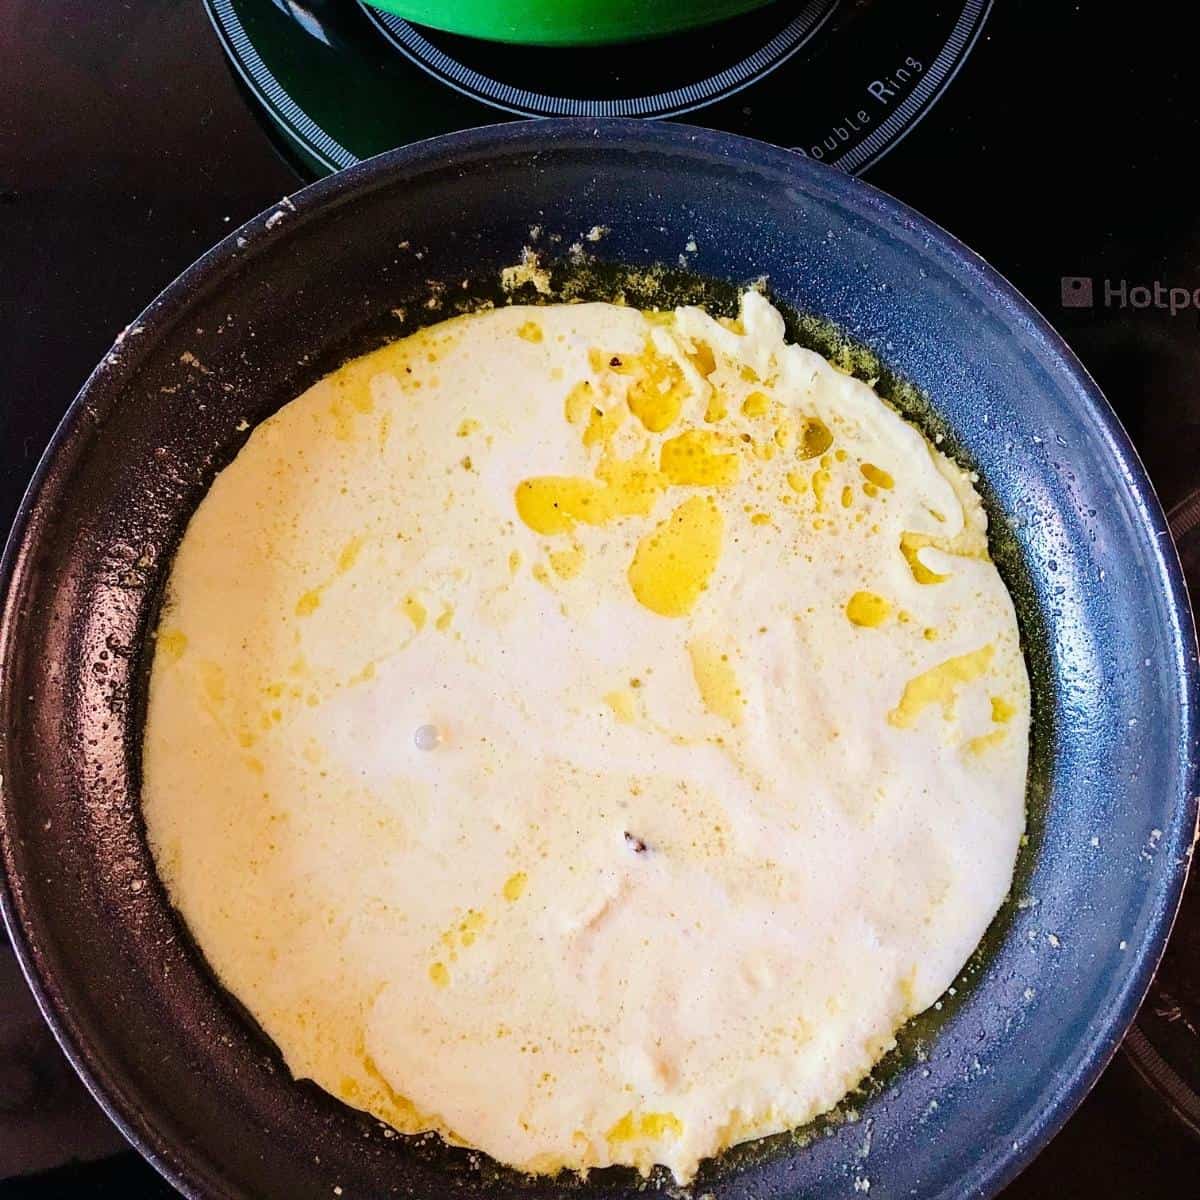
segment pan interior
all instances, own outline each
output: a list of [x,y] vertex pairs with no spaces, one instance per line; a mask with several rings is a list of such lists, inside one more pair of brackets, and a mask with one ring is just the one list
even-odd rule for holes
[[[329,352],[333,367],[441,320],[448,313],[460,315],[515,303],[534,305],[603,301],[644,309],[669,310],[681,305],[699,305],[715,316],[737,317],[743,287],[677,267],[634,268],[626,264],[591,261],[578,254],[569,258],[539,257],[537,280],[506,289],[494,280],[452,291],[449,304],[428,305],[447,294],[442,280],[429,286],[428,296],[411,296],[401,310],[365,324],[344,346]],[[940,1003],[907,1022],[898,1034],[898,1046],[832,1110],[804,1126],[784,1134],[737,1146],[726,1157],[743,1164],[805,1144],[822,1131],[858,1118],[860,1108],[906,1070],[923,1061],[940,1028],[971,998],[988,960],[988,949],[1003,941],[1014,907],[1031,872],[1040,840],[1050,758],[1052,706],[1035,685],[1034,706],[1042,719],[1034,732],[1027,788],[1028,831],[1020,850],[1012,892],[982,942]],[[880,360],[878,355],[826,320],[791,309],[779,296],[768,296],[784,315],[789,341],[817,351],[874,388],[931,439],[937,437],[944,447],[952,436],[929,399]],[[1017,607],[1024,648],[1034,679],[1045,685],[1045,637],[1029,578],[1015,539],[986,489],[991,545]],[[153,643],[143,643],[137,727],[141,729]],[[225,997],[253,1027],[255,1021],[234,996]],[[966,466],[976,467],[951,440],[956,458]],[[654,1183],[667,1187],[670,1174],[659,1170]],[[267,1035],[258,1031],[265,1052],[275,1052]],[[507,1174],[502,1167],[488,1163],[497,1177]],[[212,971],[207,972],[214,987],[220,987]]]

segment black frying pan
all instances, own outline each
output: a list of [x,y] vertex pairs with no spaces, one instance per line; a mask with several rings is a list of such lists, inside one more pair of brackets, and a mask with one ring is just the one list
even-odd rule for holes
[[[43,1009],[83,1077],[128,1136],[183,1192],[213,1197],[619,1197],[640,1193],[629,1171],[594,1172],[590,1180],[529,1180],[435,1139],[388,1138],[378,1123],[288,1076],[273,1048],[214,983],[155,879],[138,812],[138,758],[148,638],[174,546],[206,487],[257,423],[349,355],[485,299],[498,299],[498,269],[517,260],[535,223],[552,258],[596,223],[611,228],[587,264],[555,267],[556,285],[601,299],[623,289],[631,303],[694,300],[727,306],[736,283],[765,274],[777,300],[820,321],[793,321],[793,336],[828,350],[841,329],[862,345],[858,368],[881,377],[881,389],[980,470],[993,519],[995,556],[1016,596],[1035,689],[1029,833],[1012,896],[951,996],[911,1025],[864,1090],[807,1131],[736,1149],[704,1167],[694,1192],[728,1199],[856,1196],[938,1197],[992,1195],[1051,1137],[1100,1072],[1134,1013],[1163,947],[1183,884],[1195,826],[1196,642],[1164,518],[1128,441],[1081,366],[1016,293],[958,243],[902,206],[839,173],[741,138],[638,123],[538,122],[458,134],[387,155],[312,186],[230,237],[175,282],[129,329],[83,388],[40,467],[5,554],[0,632],[0,835],[8,928]],[[626,268],[679,261],[685,266],[657,276],[653,295]],[[440,308],[424,308],[430,280],[447,285]]]

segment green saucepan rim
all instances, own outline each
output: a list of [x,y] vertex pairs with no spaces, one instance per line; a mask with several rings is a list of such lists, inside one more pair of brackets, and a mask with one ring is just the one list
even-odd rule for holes
[[771,0],[368,0],[375,7],[395,14],[405,19],[453,33],[502,42],[561,46],[612,43],[663,35],[713,22],[763,6]]

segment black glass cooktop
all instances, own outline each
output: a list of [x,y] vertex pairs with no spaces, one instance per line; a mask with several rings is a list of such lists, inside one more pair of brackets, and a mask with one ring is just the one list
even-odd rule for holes
[[[117,333],[162,286],[224,232],[315,175],[403,142],[489,121],[579,112],[659,116],[760,136],[866,177],[944,224],[1011,278],[1070,340],[1128,426],[1180,537],[1195,595],[1200,595],[1200,215],[1188,167],[1200,129],[1200,102],[1188,34],[1147,11],[1053,0],[913,4],[912,0],[781,0],[752,15],[673,39],[594,51],[502,48],[421,29],[342,0],[9,0],[0,12],[0,527],[6,528],[35,463],[74,392]],[[1200,887],[1193,883],[1162,967],[1129,1041],[1065,1130],[1005,1195],[1012,1198],[1195,1196],[1200,1143]],[[5,951],[0,953],[0,1196],[165,1196],[172,1193],[130,1151],[69,1073]]]

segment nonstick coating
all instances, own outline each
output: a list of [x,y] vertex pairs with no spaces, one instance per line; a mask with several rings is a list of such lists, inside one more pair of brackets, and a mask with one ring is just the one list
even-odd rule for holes
[[[694,1192],[729,1200],[870,1197],[991,1196],[1055,1133],[1115,1050],[1157,963],[1184,882],[1195,822],[1195,636],[1166,523],[1128,440],[1085,372],[1027,303],[968,250],[902,205],[833,170],[744,139],[674,126],[618,122],[530,122],[457,134],[384,155],[310,187],[229,237],[162,293],[85,384],[44,459],[8,547],[0,625],[0,843],[6,875],[5,918],[45,1014],[93,1091],[137,1146],[186,1194],[219,1197],[630,1197],[639,1189],[629,1171],[594,1172],[589,1182],[528,1180],[432,1139],[403,1139],[286,1073],[272,1048],[213,982],[155,879],[138,811],[138,746],[148,636],[173,549],[205,489],[254,426],[348,354],[489,294],[540,225],[540,246],[564,258],[575,241],[599,261],[636,267],[686,258],[691,272],[735,283],[765,275],[774,297],[837,324],[930,397],[925,420],[980,469],[994,519],[998,560],[1017,596],[1036,691],[1030,834],[1014,890],[980,957],[940,1012],[917,1026],[871,1088],[809,1133],[735,1151],[706,1166]],[[602,274],[585,265],[562,273],[603,292]],[[884,385],[902,405],[913,399],[890,375]]]

